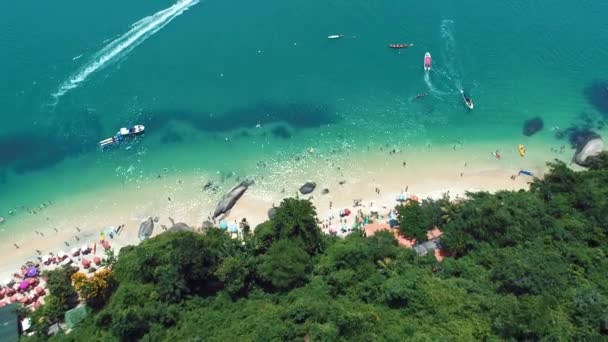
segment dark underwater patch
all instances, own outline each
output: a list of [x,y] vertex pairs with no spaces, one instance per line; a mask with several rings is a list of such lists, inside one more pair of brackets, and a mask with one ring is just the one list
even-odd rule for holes
[[589,85],[584,89],[584,94],[588,102],[600,112],[604,116],[608,117],[608,80],[595,80]]
[[276,138],[286,139],[290,139],[292,137],[292,133],[290,132],[288,128],[282,125],[279,125],[271,130],[272,135]]
[[246,107],[216,114],[183,109],[152,111],[145,114],[143,123],[154,131],[166,125],[173,120],[187,123],[201,131],[210,132],[221,132],[234,131],[240,129],[250,129],[261,123],[265,125],[276,123],[285,123],[294,129],[318,127],[336,122],[337,118],[333,112],[328,106],[302,103],[282,104],[264,102],[250,107]]

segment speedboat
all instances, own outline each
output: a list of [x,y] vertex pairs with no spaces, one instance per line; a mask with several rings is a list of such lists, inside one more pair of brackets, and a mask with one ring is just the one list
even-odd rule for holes
[[141,125],[136,125],[132,126],[119,128],[121,129],[113,136],[109,138],[103,140],[99,142],[100,149],[104,149],[116,145],[122,142],[125,138],[134,137],[141,134],[145,132],[145,126]]
[[461,88],[460,92],[463,98],[465,104],[468,108],[472,110],[474,108],[474,104],[472,100],[468,97],[467,96]]
[[424,67],[425,71],[430,71],[431,67],[432,60],[431,55],[429,52],[426,52],[424,58]]
[[135,126],[130,126],[127,128],[123,127],[119,130],[118,134],[125,137],[128,136],[133,136],[138,135],[143,133],[145,129],[145,126],[141,125],[133,125]]
[[399,49],[408,48],[414,46],[414,44],[389,44],[389,48],[394,49]]
[[339,39],[343,37],[343,35],[341,34],[337,34],[339,35],[331,35],[326,38],[330,39]]

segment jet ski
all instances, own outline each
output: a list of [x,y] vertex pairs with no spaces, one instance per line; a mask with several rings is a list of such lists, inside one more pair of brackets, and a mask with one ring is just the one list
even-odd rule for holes
[[145,130],[145,126],[141,125],[133,125],[135,126],[130,126],[127,128],[123,127],[119,130],[118,134],[119,134],[124,137],[131,136],[139,135],[143,133]]
[[343,35],[339,34],[337,35],[331,35],[326,38],[330,39],[339,39],[343,37]]
[[389,48],[394,49],[401,49],[408,48],[414,46],[414,44],[389,44]]
[[425,71],[430,71],[431,67],[432,60],[431,55],[429,52],[426,52],[424,58],[424,67]]
[[474,104],[472,100],[466,95],[462,89],[461,88],[460,92],[463,98],[463,100],[465,104],[468,108],[472,110],[474,108]]

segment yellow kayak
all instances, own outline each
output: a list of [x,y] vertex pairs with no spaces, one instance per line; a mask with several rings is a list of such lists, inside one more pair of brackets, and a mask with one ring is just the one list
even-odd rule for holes
[[519,153],[521,157],[525,157],[524,156],[526,152],[525,148],[523,144],[519,144],[518,151],[519,149]]

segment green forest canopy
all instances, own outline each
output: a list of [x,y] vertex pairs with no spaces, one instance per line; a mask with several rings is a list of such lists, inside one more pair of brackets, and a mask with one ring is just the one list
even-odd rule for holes
[[542,180],[535,179],[529,191],[470,194],[469,199],[442,209],[439,216],[434,205],[422,205],[424,219],[442,222],[441,245],[453,255],[439,264],[432,255],[419,257],[411,249],[399,248],[392,234],[383,231],[367,239],[355,233],[343,239],[320,234],[315,209],[309,201],[289,198],[282,202],[274,218],[260,225],[244,242],[232,240],[223,231],[212,229],[203,235],[187,232],[164,233],[137,246],[123,248],[114,269],[117,286],[107,304],[96,311],[71,333],[52,337],[58,341],[129,341],[138,340],[241,341],[302,340],[306,337],[313,341],[417,341],[440,340],[461,341],[484,340],[595,340],[608,338],[607,236],[608,232],[608,160],[604,154],[589,170],[574,172],[561,162],[550,164],[551,172]]

